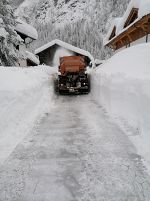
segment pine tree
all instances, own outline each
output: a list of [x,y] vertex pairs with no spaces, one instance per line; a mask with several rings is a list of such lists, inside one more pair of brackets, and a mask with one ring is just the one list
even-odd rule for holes
[[10,5],[10,1],[8,0],[0,0],[0,65],[9,66],[14,66],[17,61],[19,57],[18,51],[16,50],[16,46],[20,44],[21,40],[21,39],[17,34],[14,29],[14,28],[16,25],[16,19],[14,15],[14,11]]
[[[68,20],[60,21],[62,15],[64,20],[64,17],[68,12],[62,9],[65,4],[65,0],[52,1],[44,0],[39,0],[39,4],[37,2],[35,15],[38,14],[33,21],[34,14],[32,8],[32,21],[34,25],[38,31],[39,36],[39,40],[35,41],[34,44],[32,42],[31,50],[35,49],[56,38],[62,40],[78,47],[86,50],[90,52],[95,58],[104,59],[110,57],[113,53],[111,49],[103,47],[103,39],[108,31],[111,23],[114,17],[118,17],[122,16],[128,4],[129,0],[82,0],[84,1],[78,0],[70,0],[71,4],[68,3],[68,9],[76,11],[76,8],[72,8],[71,5],[74,3],[82,5],[82,1],[84,5],[83,16],[81,15],[80,17],[76,16],[77,20],[68,21],[71,20],[71,16]],[[30,8],[25,8],[23,12],[28,13],[26,10],[27,9],[29,12]],[[47,1],[50,4],[46,4]],[[22,15],[22,12],[19,14]],[[46,17],[42,17],[46,15]],[[46,32],[47,34],[43,33]]]

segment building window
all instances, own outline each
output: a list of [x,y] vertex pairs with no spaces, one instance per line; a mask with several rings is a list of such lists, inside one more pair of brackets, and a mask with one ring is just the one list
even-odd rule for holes
[[110,40],[116,36],[116,26],[115,26],[112,31],[111,36],[110,34],[109,40]]
[[130,13],[130,14],[127,19],[125,23],[124,28],[125,28],[134,22],[138,17],[138,8],[133,8]]

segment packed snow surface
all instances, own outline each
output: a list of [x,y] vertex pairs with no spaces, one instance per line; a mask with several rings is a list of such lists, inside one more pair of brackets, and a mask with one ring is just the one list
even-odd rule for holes
[[10,156],[0,168],[0,197],[2,201],[91,201],[150,201],[150,177],[145,170],[142,163],[141,158],[137,153],[135,147],[124,133],[108,116],[101,106],[97,105],[91,98],[89,94],[82,96],[58,96],[55,101],[55,107],[45,116],[34,130],[27,136],[23,139]]
[[0,70],[0,115],[0,165],[5,160],[16,146],[24,137],[30,130],[33,126],[35,121],[45,114],[44,113],[50,110],[53,104],[53,83],[52,78],[56,70],[49,67],[42,66],[44,67],[19,68],[11,67],[1,67]]
[[[116,34],[115,38],[116,37],[120,34],[127,29],[137,21],[141,19],[143,17],[149,14],[150,14],[150,0],[131,0],[129,4],[125,13],[124,13],[123,17],[119,18],[115,18],[104,40],[104,43],[105,45],[112,40],[109,39],[111,34],[114,27],[116,27]],[[133,8],[137,8],[138,10],[138,18],[130,25],[128,27],[124,28],[125,23],[127,19],[130,14],[130,13]]]
[[92,76],[92,91],[93,95],[98,102],[103,105],[109,114],[116,119],[116,120],[129,135],[136,147],[138,151],[144,158],[148,168],[150,171],[150,106],[150,58],[149,54],[150,50],[150,43],[144,44],[135,46],[122,51],[118,53],[110,59],[93,71]]

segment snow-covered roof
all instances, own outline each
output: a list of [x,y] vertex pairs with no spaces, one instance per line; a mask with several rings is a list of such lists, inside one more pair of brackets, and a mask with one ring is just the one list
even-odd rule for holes
[[38,53],[42,52],[50,47],[51,47],[56,44],[64,48],[72,51],[82,55],[87,56],[94,64],[94,59],[93,57],[89,52],[82,49],[76,47],[60,40],[56,39],[50,42],[35,50],[35,54],[40,54]]
[[32,53],[27,51],[24,53],[26,54],[26,58],[30,60],[32,62],[38,65],[39,65],[40,61],[39,63],[39,59]]
[[15,29],[17,32],[27,36],[35,40],[38,39],[38,34],[36,29],[32,26],[26,23],[21,20],[16,21],[18,22],[18,23],[15,28]]
[[[119,18],[115,18],[105,38],[104,39],[104,45],[106,45],[119,35],[120,34],[126,30],[136,22],[140,20],[143,17],[149,14],[150,14],[150,0],[131,0],[129,4],[125,13],[124,13],[123,17]],[[132,23],[128,26],[124,28],[124,26],[133,8],[137,8],[138,10],[138,18]],[[110,37],[110,36],[114,28],[115,26],[116,28],[116,33],[115,37],[114,36],[111,40]]]

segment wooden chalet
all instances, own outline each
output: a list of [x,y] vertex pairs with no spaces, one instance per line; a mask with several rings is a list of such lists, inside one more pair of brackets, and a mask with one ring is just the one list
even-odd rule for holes
[[[116,51],[117,50],[123,49],[131,46],[136,44],[149,42],[150,40],[150,12],[144,14],[144,11],[142,16],[139,15],[140,7],[141,4],[139,2],[139,7],[132,7],[129,9],[128,10],[124,17],[119,21],[121,22],[117,24],[112,26],[111,29],[106,37],[104,45]],[[143,0],[142,0],[143,2],[145,1]],[[130,2],[133,3],[133,1]],[[119,28],[122,27],[122,29]],[[130,13],[129,11],[130,9]],[[128,16],[127,14],[128,12]]]

